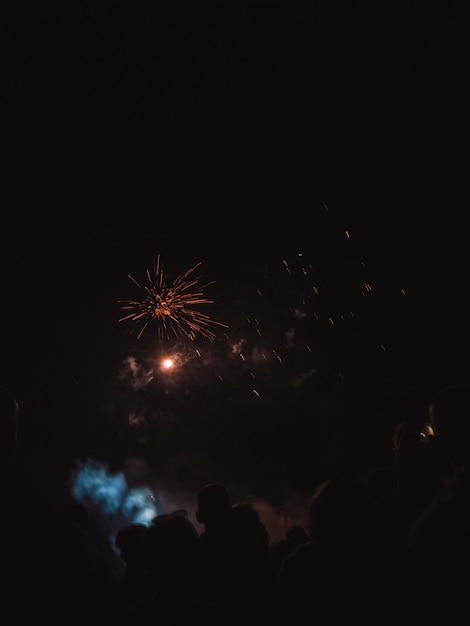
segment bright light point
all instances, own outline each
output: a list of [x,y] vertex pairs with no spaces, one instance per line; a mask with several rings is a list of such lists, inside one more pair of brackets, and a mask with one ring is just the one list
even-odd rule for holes
[[167,358],[162,361],[162,367],[167,370],[172,368],[174,367],[174,363],[173,359],[169,358]]

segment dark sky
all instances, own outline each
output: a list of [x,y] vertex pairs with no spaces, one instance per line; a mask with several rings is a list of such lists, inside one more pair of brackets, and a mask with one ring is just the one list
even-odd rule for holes
[[[335,467],[362,472],[382,459],[394,423],[421,412],[437,386],[468,377],[468,262],[466,224],[467,193],[463,166],[467,31],[462,5],[384,13],[350,3],[337,10],[302,2],[198,3],[107,2],[81,7],[8,9],[9,38],[2,244],[2,380],[14,390],[24,407],[24,473],[34,489],[43,490],[50,476],[62,483],[77,459],[98,458],[120,467],[128,457],[143,457],[156,474],[165,471],[177,482],[215,477],[245,484],[272,497],[276,490],[306,488]],[[208,282],[209,314],[229,326],[215,341],[158,340],[152,326],[140,342],[119,319],[119,299],[139,297],[128,273],[141,281],[159,253],[170,281],[200,261],[202,283]],[[176,349],[186,367],[172,384],[158,377],[150,355]],[[121,368],[131,358],[152,380],[135,397]],[[262,391],[259,406],[245,393],[253,377]],[[230,360],[243,339],[246,367]],[[144,419],[138,429],[128,421],[135,411]],[[266,354],[282,357],[283,370],[267,359]]]

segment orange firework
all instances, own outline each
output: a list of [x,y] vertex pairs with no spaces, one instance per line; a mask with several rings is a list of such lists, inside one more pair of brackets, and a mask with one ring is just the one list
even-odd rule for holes
[[195,270],[203,264],[200,262],[178,276],[171,286],[166,285],[159,254],[154,262],[153,275],[148,268],[146,272],[148,283],[143,286],[129,274],[129,277],[137,287],[144,290],[146,294],[143,300],[119,300],[122,310],[131,312],[118,320],[119,322],[130,321],[135,324],[135,328],[139,330],[137,338],[139,339],[150,323],[156,322],[159,337],[168,339],[170,335],[185,336],[193,341],[198,334],[213,341],[216,335],[210,328],[216,326],[228,328],[225,324],[212,320],[209,316],[192,307],[199,305],[212,304],[214,300],[206,299],[203,290],[216,281],[200,285],[200,278],[191,277]]

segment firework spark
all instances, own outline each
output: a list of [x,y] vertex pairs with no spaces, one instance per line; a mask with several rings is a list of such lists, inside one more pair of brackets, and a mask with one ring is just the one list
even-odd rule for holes
[[159,337],[169,339],[171,335],[178,336],[185,336],[193,342],[198,334],[212,341],[217,337],[211,328],[217,326],[228,328],[225,324],[216,321],[193,307],[214,302],[204,296],[204,288],[214,284],[215,280],[200,286],[200,277],[192,277],[195,270],[202,265],[202,261],[198,263],[179,275],[170,286],[166,286],[163,268],[158,254],[153,266],[153,273],[146,269],[147,284],[142,286],[137,280],[130,275],[129,277],[139,289],[143,289],[146,294],[143,300],[120,300],[121,308],[125,311],[131,311],[126,315],[122,317],[117,321],[131,321],[139,331],[137,336],[138,340],[150,324],[156,322]]

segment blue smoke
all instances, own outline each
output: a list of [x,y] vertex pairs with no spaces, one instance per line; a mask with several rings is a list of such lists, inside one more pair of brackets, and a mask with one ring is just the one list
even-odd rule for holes
[[81,462],[71,477],[70,485],[71,493],[75,500],[84,505],[99,528],[111,539],[113,543],[119,529],[130,524],[139,524],[150,525],[152,520],[158,513],[153,494],[149,487],[143,486],[136,488],[130,488],[123,472],[110,473],[107,464],[91,459]]

